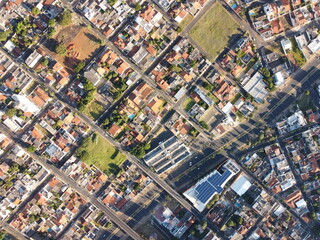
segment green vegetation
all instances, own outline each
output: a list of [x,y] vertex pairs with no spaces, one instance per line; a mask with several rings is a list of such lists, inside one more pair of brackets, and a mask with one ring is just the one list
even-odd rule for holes
[[207,209],[211,209],[215,203],[219,200],[219,195],[217,194],[216,193],[206,206]]
[[55,26],[56,22],[57,21],[53,18],[48,21],[48,25],[51,27]]
[[140,3],[136,3],[135,7],[135,11],[137,11],[137,12],[141,10],[142,8],[141,4]]
[[65,55],[67,53],[67,49],[65,45],[62,43],[60,43],[56,45],[55,49],[55,53],[59,54],[60,55]]
[[70,12],[67,10],[65,10],[58,18],[58,23],[62,26],[67,26],[71,24],[72,24],[72,16],[71,12]]
[[78,63],[74,69],[75,72],[78,73],[85,67],[85,63],[86,62],[82,61]]
[[117,73],[113,71],[109,71],[105,76],[106,80],[111,81],[114,87],[111,91],[114,100],[118,100],[122,95],[122,93],[126,90],[128,86],[126,83],[127,80],[125,78],[119,77],[121,76]]
[[129,152],[134,155],[138,158],[143,158],[143,157],[146,153],[145,151],[149,149],[150,149],[150,144],[146,143],[141,143],[137,145]]
[[236,215],[233,215],[230,219],[227,224],[229,227],[233,227],[235,226],[242,225],[243,221],[243,220],[240,216],[235,214]]
[[198,130],[197,130],[193,127],[192,126],[188,132],[193,138],[196,138],[199,133]]
[[0,42],[5,41],[6,41],[9,36],[10,36],[11,32],[11,30],[6,30],[8,31],[0,31]]
[[94,100],[88,104],[82,112],[87,115],[91,117],[93,120],[97,120],[101,115],[104,111],[104,107],[98,101]]
[[218,104],[220,101],[217,96],[210,92],[208,92],[207,95],[213,100],[215,104]]
[[213,86],[207,82],[203,81],[202,83],[202,87],[208,91],[212,91],[213,90]]
[[41,12],[39,8],[35,7],[34,7],[31,12],[33,13],[31,14],[38,15],[41,13]]
[[204,121],[199,121],[199,123],[201,126],[202,127],[207,130],[209,129],[209,128],[208,124]]
[[182,22],[179,23],[179,27],[183,30],[191,23],[194,18],[192,15],[188,14],[182,21]]
[[193,106],[196,102],[191,98],[190,97],[184,102],[183,107],[185,110],[186,111],[188,112]]
[[232,103],[230,104],[235,104],[241,97],[242,96],[241,93],[237,93],[234,97],[230,102]]
[[311,108],[312,109],[315,107],[313,106],[310,94],[307,94],[307,92],[300,98],[302,99],[298,100],[298,104],[299,108],[303,111],[305,111]]
[[271,75],[270,70],[269,72],[268,68],[264,67],[263,68],[262,67],[260,71],[261,73],[261,74],[265,76],[267,78],[269,78]]
[[28,152],[32,153],[36,151],[36,147],[32,145],[29,145],[27,149]]
[[56,30],[54,27],[49,27],[48,30],[48,36],[49,38],[53,36],[55,34]]
[[176,29],[177,32],[180,33],[182,32],[182,29],[179,25]]
[[9,108],[7,109],[5,114],[9,117],[12,117],[17,114],[18,110],[14,108]]
[[0,231],[0,240],[3,240],[6,235],[6,233],[2,231]]
[[194,26],[190,32],[190,36],[213,58],[210,60],[214,60],[219,53],[225,48],[228,43],[228,41],[232,35],[237,33],[239,27],[238,23],[234,21],[227,11],[225,10],[221,4],[215,3],[211,8]]
[[292,52],[293,56],[295,59],[299,67],[303,66],[306,62],[306,60],[302,52],[299,48],[297,42],[296,43],[295,39],[291,38],[290,40],[292,45]]
[[49,62],[48,58],[44,57],[41,59],[41,64],[45,67],[47,67],[49,63]]
[[84,112],[86,108],[87,105],[91,103],[94,98],[94,94],[96,93],[96,89],[94,85],[88,80],[86,78],[82,78],[82,82],[84,86],[84,90],[86,90],[85,94],[83,95],[81,99],[78,103],[78,107],[79,111]]
[[77,151],[76,154],[81,160],[89,165],[94,165],[100,169],[107,174],[116,174],[120,170],[119,165],[127,158],[121,153],[112,145],[107,141],[100,135],[96,133],[94,133],[89,136],[83,140],[81,145]]

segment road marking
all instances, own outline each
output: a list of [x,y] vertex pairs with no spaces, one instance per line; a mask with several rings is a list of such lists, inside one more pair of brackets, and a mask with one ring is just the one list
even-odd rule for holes
[[[213,156],[213,154],[222,150],[226,147],[232,144],[240,138],[241,138],[245,135],[250,133],[253,129],[263,122],[271,113],[274,109],[275,109],[287,99],[293,91],[295,91],[299,84],[301,84],[301,85],[308,80],[310,75],[315,73],[318,69],[317,69],[320,64],[314,67],[316,68],[314,69],[308,73],[305,77],[290,90],[285,97],[284,97],[267,112],[265,113],[263,117],[254,124],[250,129],[246,130],[244,130],[244,132],[238,136],[232,139],[228,142],[219,148],[215,150],[215,152],[209,155],[200,161],[196,163],[193,167],[187,169],[187,170],[171,180],[178,180],[178,179],[192,171],[200,165],[205,162]],[[290,79],[288,80],[291,80],[291,76]]]

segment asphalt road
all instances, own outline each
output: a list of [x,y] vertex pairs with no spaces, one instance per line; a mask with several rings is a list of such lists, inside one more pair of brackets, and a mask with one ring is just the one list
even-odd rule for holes
[[[46,159],[43,159],[37,155],[33,153],[28,153],[32,158],[40,164],[52,174],[59,178],[62,181],[69,185],[68,186],[72,188],[80,194],[89,202],[94,205],[102,211],[119,227],[131,237],[134,239],[140,240],[142,238],[131,228],[113,212],[110,208],[106,206],[99,200],[93,195],[88,192],[81,187],[72,179],[68,176],[61,172],[59,169],[48,163]],[[0,122],[0,131],[10,138],[19,146],[27,152],[27,144],[21,140],[20,136],[18,136],[14,133],[9,130]]]

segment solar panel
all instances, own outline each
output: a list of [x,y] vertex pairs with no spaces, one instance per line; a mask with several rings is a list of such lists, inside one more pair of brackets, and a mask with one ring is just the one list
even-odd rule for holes
[[220,194],[223,190],[223,189],[221,186],[232,173],[228,170],[227,170],[221,175],[218,173],[217,173],[212,176],[210,176],[207,180],[196,187],[196,191],[199,193],[197,197],[199,201],[203,202],[203,203],[207,202],[208,199],[212,197],[213,194],[217,192],[218,193]]

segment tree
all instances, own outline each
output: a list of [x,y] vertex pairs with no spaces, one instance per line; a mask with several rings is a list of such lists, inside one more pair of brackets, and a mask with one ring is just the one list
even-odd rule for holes
[[48,25],[51,27],[55,26],[56,22],[57,21],[53,18],[54,19],[50,19],[48,22]]
[[109,221],[106,225],[106,228],[109,229],[112,227],[112,223],[110,222]]
[[108,2],[110,6],[112,6],[118,1],[116,0],[107,0],[107,2]]
[[209,128],[206,122],[202,121],[199,122],[199,123],[204,129],[208,130]]
[[32,153],[36,151],[36,147],[32,145],[29,145],[27,149],[27,151]]
[[233,220],[229,220],[227,224],[229,227],[233,227],[237,225],[236,224]]
[[212,91],[213,90],[213,86],[210,84],[206,82],[203,82],[202,85],[204,88],[205,89],[209,91]]
[[310,95],[310,91],[308,90],[306,90],[305,95],[308,95],[306,96]]
[[41,64],[45,67],[47,67],[49,63],[49,62],[48,58],[44,57],[41,59]]
[[182,32],[182,29],[179,25],[176,29],[177,32],[180,33]]
[[203,220],[201,224],[201,227],[204,229],[208,228],[207,227],[207,221],[205,220]]
[[11,30],[9,30],[2,32],[1,30],[0,33],[0,42],[5,41],[6,41],[9,36],[11,32]]
[[48,37],[52,37],[56,31],[56,29],[52,27],[49,27],[48,30]]
[[71,12],[70,12],[67,10],[66,10],[59,16],[58,21],[58,23],[62,26],[67,26],[71,24],[72,22],[72,16]]
[[55,52],[60,55],[65,55],[67,52],[66,46],[62,43],[58,43],[60,44],[57,44],[55,48]]
[[85,67],[85,62],[81,61],[82,62],[78,63],[74,69],[75,72],[78,73]]
[[6,110],[6,114],[8,117],[12,117],[17,113],[17,109],[13,108],[10,108]]
[[316,213],[314,212],[309,212],[309,217],[314,220],[316,220]]
[[140,3],[137,3],[135,6],[135,11],[137,11],[137,12],[141,10],[142,7]]
[[261,68],[261,73],[267,78],[269,78],[271,75],[269,70],[265,67]]
[[41,12],[39,8],[35,7],[34,7],[31,12],[32,12],[33,15],[39,15]]

